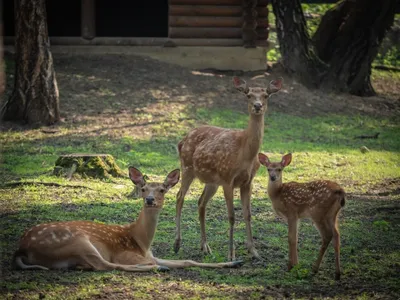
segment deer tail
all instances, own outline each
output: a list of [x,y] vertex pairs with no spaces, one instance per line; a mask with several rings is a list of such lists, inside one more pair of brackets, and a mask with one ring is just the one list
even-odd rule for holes
[[343,189],[338,189],[340,190],[336,190],[335,193],[338,197],[337,197],[340,202],[340,206],[343,207],[345,206],[346,199],[344,198],[346,198],[346,194]]

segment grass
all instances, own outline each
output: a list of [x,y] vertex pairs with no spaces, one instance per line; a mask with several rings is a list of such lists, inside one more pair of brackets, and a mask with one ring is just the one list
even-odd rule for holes
[[[175,146],[178,140],[189,129],[176,120],[174,131],[165,131],[160,124],[151,125],[155,131],[162,133],[151,138],[134,137],[127,135],[115,140],[107,135],[95,137],[73,134],[74,128],[63,127],[52,137],[37,130],[1,132],[0,142],[3,146],[2,165],[0,176],[2,182],[32,180],[39,182],[55,182],[65,186],[25,185],[1,188],[0,233],[2,273],[5,277],[0,286],[0,290],[6,298],[18,297],[31,300],[44,296],[48,299],[83,299],[111,295],[122,298],[131,297],[147,299],[155,298],[226,299],[240,298],[257,299],[263,296],[273,299],[280,296],[293,297],[330,297],[340,299],[353,298],[359,290],[363,291],[358,299],[368,299],[376,296],[391,297],[400,293],[397,274],[400,267],[399,195],[391,192],[382,200],[365,196],[359,198],[351,196],[341,216],[343,282],[333,281],[333,250],[329,249],[318,275],[313,277],[309,271],[318,251],[319,236],[309,221],[302,222],[299,240],[300,264],[290,272],[286,272],[287,246],[287,226],[276,218],[266,194],[266,171],[261,168],[256,177],[252,205],[254,234],[263,262],[251,261],[245,249],[245,231],[239,200],[235,200],[237,222],[235,236],[238,257],[245,260],[245,266],[236,270],[206,270],[195,268],[182,271],[175,270],[167,274],[129,274],[121,272],[19,272],[10,270],[10,260],[18,239],[25,228],[43,222],[83,219],[109,223],[127,223],[135,219],[141,208],[141,202],[127,197],[134,187],[128,179],[97,180],[76,178],[70,181],[50,175],[57,155],[75,152],[103,152],[112,154],[121,168],[126,170],[129,165],[137,166],[152,179],[162,180],[167,172],[179,166]],[[273,160],[279,160],[283,153],[294,152],[293,164],[285,170],[285,180],[307,181],[312,179],[327,178],[340,182],[349,194],[362,194],[374,192],[381,185],[399,178],[400,155],[399,121],[393,119],[335,115],[306,118],[290,116],[280,113],[269,113],[266,119],[265,137],[262,150],[270,154]],[[225,204],[220,190],[208,206],[207,231],[213,254],[203,257],[199,250],[199,225],[197,219],[197,200],[202,187],[197,181],[187,196],[183,211],[183,248],[176,256],[171,249],[174,236],[175,195],[178,186],[168,193],[166,208],[162,213],[154,246],[154,253],[162,258],[192,259],[207,261],[225,261],[227,253],[228,225]],[[203,123],[241,129],[247,124],[248,114],[226,109],[209,109],[199,108],[193,112],[191,124],[198,125]],[[382,132],[378,140],[353,139],[359,134]],[[370,151],[364,154],[358,149],[365,145]],[[79,185],[84,187],[72,188],[66,185]]]

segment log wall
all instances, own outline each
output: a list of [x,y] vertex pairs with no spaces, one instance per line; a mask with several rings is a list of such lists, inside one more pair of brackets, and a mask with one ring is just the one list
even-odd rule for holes
[[[174,39],[212,39],[227,40],[223,43],[230,46],[229,39],[233,44],[237,45],[237,40],[242,38],[244,20],[243,17],[243,0],[169,0],[169,38]],[[256,8],[257,15],[255,18],[257,25],[255,29],[257,44],[263,44],[268,38],[268,12],[267,5],[270,0],[258,0]]]

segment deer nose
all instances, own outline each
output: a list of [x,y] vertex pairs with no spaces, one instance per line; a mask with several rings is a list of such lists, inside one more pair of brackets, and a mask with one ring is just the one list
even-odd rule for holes
[[256,103],[253,105],[255,110],[257,111],[261,110],[262,106],[262,104],[260,103]]
[[154,199],[154,197],[153,196],[149,196],[145,198],[146,204],[149,205],[153,205]]
[[270,177],[271,181],[275,181],[276,180],[276,176],[275,175],[271,175]]

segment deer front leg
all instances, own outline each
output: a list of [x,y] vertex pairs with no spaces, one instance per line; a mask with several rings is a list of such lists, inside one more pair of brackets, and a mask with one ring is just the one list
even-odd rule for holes
[[246,245],[250,254],[254,257],[258,259],[262,259],[261,258],[255,248],[252,234],[251,221],[251,207],[250,200],[252,189],[252,184],[247,184],[242,186],[241,185],[240,191],[242,207],[244,220],[246,225],[246,232],[247,238]]
[[233,201],[233,187],[229,186],[225,186],[223,187],[224,191],[224,195],[227,207],[228,213],[228,218],[230,226],[229,235],[229,245],[228,260],[232,260],[231,261],[235,259],[235,251],[233,235],[234,233],[234,225],[235,219]]
[[218,188],[218,185],[210,184],[206,184],[198,202],[198,209],[200,225],[201,233],[201,249],[204,253],[208,254],[208,253],[212,254],[211,248],[208,246],[206,237],[205,220],[205,214],[207,204],[209,201],[215,194]]
[[288,235],[289,253],[289,257],[288,270],[290,271],[294,266],[298,264],[297,241],[298,243],[298,226],[297,221],[299,220],[295,217],[288,217]]
[[182,209],[184,201],[184,198],[194,178],[194,176],[193,171],[185,168],[183,168],[182,179],[181,186],[177,194],[176,213],[176,233],[175,237],[174,250],[176,254],[179,250],[181,245],[181,217]]

